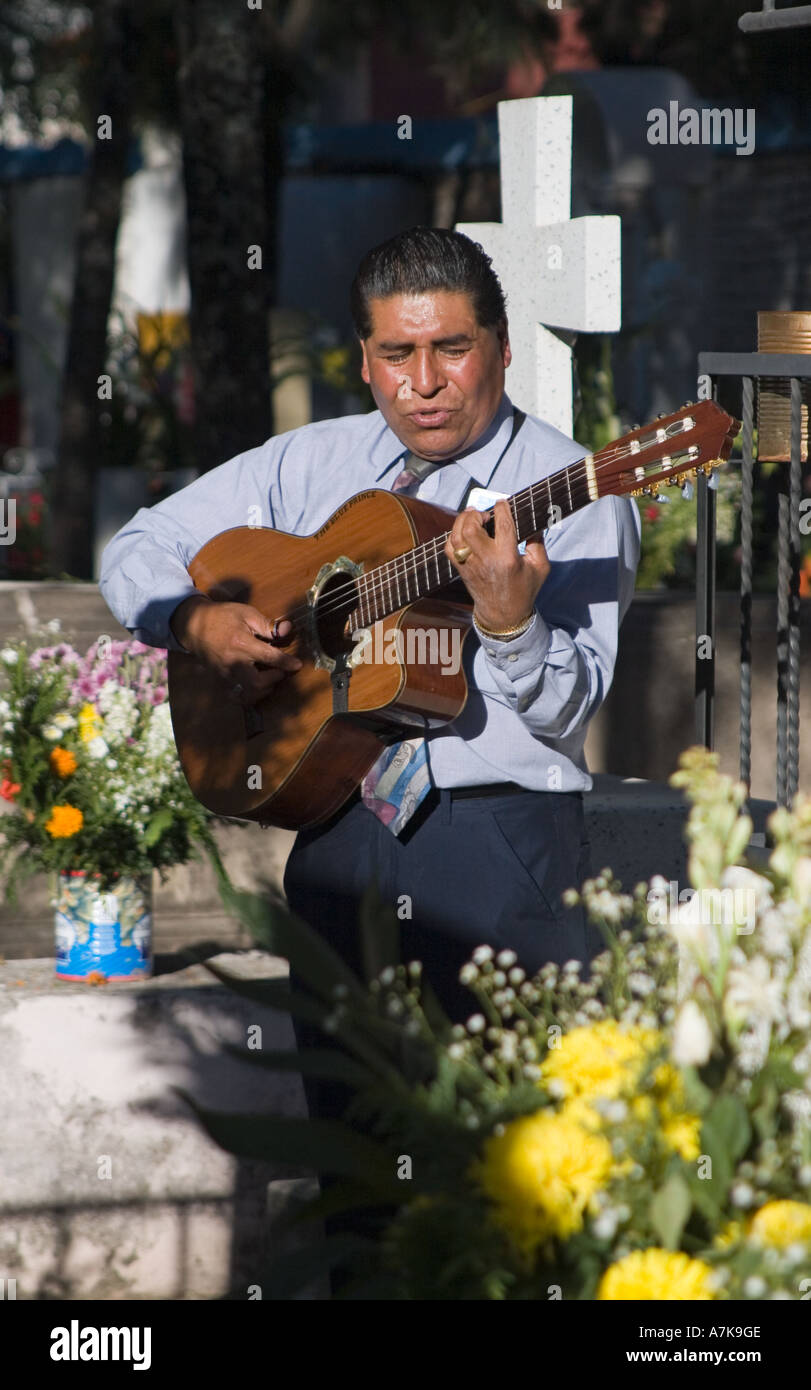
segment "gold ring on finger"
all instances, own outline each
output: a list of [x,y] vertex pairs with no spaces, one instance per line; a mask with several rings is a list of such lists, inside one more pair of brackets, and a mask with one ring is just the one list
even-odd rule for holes
[[458,549],[454,549],[454,556],[457,564],[462,565],[467,561],[471,553],[471,547],[465,546]]

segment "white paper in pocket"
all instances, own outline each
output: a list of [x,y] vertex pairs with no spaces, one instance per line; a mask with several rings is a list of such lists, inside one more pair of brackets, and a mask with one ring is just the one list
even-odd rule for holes
[[[466,505],[482,511],[493,507],[497,500],[508,500],[510,495],[476,486],[470,493]],[[521,542],[518,547],[519,553],[523,555],[526,549],[526,542]]]

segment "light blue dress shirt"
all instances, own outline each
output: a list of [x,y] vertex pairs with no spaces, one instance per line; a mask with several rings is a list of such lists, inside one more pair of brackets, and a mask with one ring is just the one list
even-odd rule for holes
[[[576,791],[592,787],[583,752],[588,722],[602,703],[612,681],[620,624],[632,597],[639,554],[640,520],[634,501],[607,496],[551,527],[545,541],[551,571],[538,596],[535,616],[528,630],[516,638],[497,642],[474,630],[464,645],[464,665],[470,685],[468,701],[458,720],[429,734],[429,765],[434,784],[444,788],[511,781],[535,790]],[[178,604],[195,591],[186,568],[200,548],[217,534],[234,526],[261,525],[302,535],[313,533],[348,498],[373,486],[390,489],[402,467],[406,449],[378,411],[313,423],[279,436],[227,462],[151,508],[143,508],[111,539],[102,556],[100,590],[114,616],[145,644],[179,650],[168,621]],[[505,393],[493,421],[475,447],[427,476],[410,494],[457,511],[471,483],[508,495],[584,457],[584,449],[549,424],[530,415],[499,463],[511,434],[513,407]]]

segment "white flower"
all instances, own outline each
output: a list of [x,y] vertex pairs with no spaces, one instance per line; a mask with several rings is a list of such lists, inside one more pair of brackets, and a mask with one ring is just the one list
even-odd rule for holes
[[65,731],[75,727],[77,723],[76,719],[66,711],[55,714],[53,722],[60,730]]
[[163,759],[167,753],[174,749],[174,741],[171,720],[171,711],[168,702],[153,708],[147,727],[144,739],[144,752],[147,759]]
[[0,652],[0,660],[9,667],[16,665],[19,659],[19,653],[14,649],[10,647],[5,647]]
[[488,946],[484,945],[476,948],[473,953],[472,958],[473,962],[477,965],[481,965],[493,959],[493,950]]
[[741,895],[741,901],[751,902],[758,912],[772,903],[772,885],[767,878],[743,866],[731,865],[723,871],[720,881],[722,889],[731,889],[733,893]]
[[678,1066],[702,1065],[708,1061],[712,1050],[712,1033],[707,1019],[695,1002],[689,999],[681,1008],[675,1022],[671,1047],[671,1057]]
[[619,1221],[619,1214],[617,1208],[609,1208],[601,1213],[592,1224],[593,1233],[598,1239],[613,1240]]
[[53,722],[44,726],[42,732],[44,738],[51,742],[58,742],[62,735],[62,730]]
[[467,1028],[469,1032],[475,1034],[483,1032],[486,1026],[486,1020],[482,1014],[477,1014],[470,1017],[467,1022]]
[[496,959],[496,964],[504,970],[508,969],[516,964],[517,956],[513,950],[502,950],[498,955]]
[[744,1208],[751,1206],[755,1200],[755,1194],[753,1189],[750,1184],[743,1182],[739,1182],[734,1184],[731,1190],[730,1195],[733,1205]]
[[123,741],[132,734],[138,720],[138,704],[135,692],[127,687],[121,686],[115,679],[109,679],[103,684],[98,697],[98,708],[104,716],[105,734],[115,742]]
[[792,937],[793,915],[785,911],[786,904],[781,904],[768,910],[760,917],[758,925],[759,933],[759,942],[765,955],[774,959],[784,958],[790,960],[792,953]]
[[88,755],[94,759],[100,759],[106,757],[109,752],[109,747],[106,741],[100,736],[96,736],[87,743],[86,748]]
[[744,1281],[743,1290],[747,1297],[754,1299],[761,1299],[766,1291],[766,1284],[764,1280],[758,1276],[750,1276]]
[[783,1010],[782,987],[780,981],[772,978],[769,963],[763,955],[756,955],[744,965],[734,966],[728,973],[723,1004],[725,1018],[732,1023],[754,1022],[758,1019],[774,1022],[780,1019]]
[[792,878],[792,890],[798,904],[811,902],[811,857],[803,857],[796,862]]
[[610,923],[617,924],[622,920],[623,910],[623,903],[621,897],[605,889],[595,894],[591,895],[588,901],[589,910],[595,915]]

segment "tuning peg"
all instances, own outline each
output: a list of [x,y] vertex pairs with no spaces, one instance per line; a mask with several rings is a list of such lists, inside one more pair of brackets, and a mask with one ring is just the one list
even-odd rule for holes
[[661,494],[657,492],[654,494],[655,500],[659,503],[665,504],[669,504],[672,502],[672,498],[665,494]]
[[688,477],[684,482],[681,491],[681,496],[687,500],[692,500],[694,493],[693,484]]
[[713,469],[707,469],[708,476],[707,483],[708,489],[717,490],[718,486],[718,475]]
[[636,422],[632,427],[633,432],[634,431],[638,430],[642,427],[641,426],[639,422]]
[[657,416],[658,419],[666,418],[668,414],[668,412],[660,412]]

